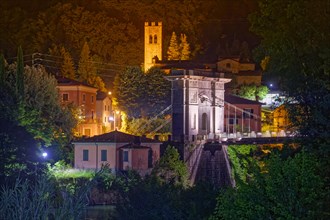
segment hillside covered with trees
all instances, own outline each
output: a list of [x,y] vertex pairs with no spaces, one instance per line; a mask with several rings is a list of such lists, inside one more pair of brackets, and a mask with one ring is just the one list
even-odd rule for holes
[[[239,0],[235,1],[227,0],[211,0],[207,1],[191,0],[134,0],[128,1],[106,0],[84,1],[77,0],[45,1],[38,0],[28,1],[21,0],[15,1],[3,0],[0,4],[1,19],[0,24],[0,52],[9,58],[16,56],[16,49],[20,44],[27,55],[38,52],[42,54],[49,54],[53,56],[44,57],[40,59],[54,61],[55,57],[59,55],[54,48],[63,48],[72,56],[73,60],[77,60],[86,41],[89,45],[93,61],[122,65],[139,65],[143,64],[144,21],[163,21],[163,54],[166,58],[172,32],[183,34],[190,45],[191,54],[190,59],[216,60],[218,56],[231,55],[239,55],[242,50],[246,50],[246,44],[250,49],[256,46],[257,42],[255,35],[249,32],[249,23],[247,19],[248,14],[255,10],[257,6],[256,1]],[[110,75],[117,66],[102,66],[104,73]],[[62,65],[55,62],[48,62],[47,65],[58,68]],[[58,70],[53,67],[53,71]]]

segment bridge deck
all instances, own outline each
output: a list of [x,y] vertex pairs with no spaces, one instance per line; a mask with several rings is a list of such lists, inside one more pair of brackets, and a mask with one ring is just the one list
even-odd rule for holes
[[294,140],[298,140],[294,137],[259,137],[255,138],[251,138],[233,139],[229,139],[225,141],[221,141],[221,143],[228,145],[232,145],[251,144],[273,144],[290,143],[296,141]]

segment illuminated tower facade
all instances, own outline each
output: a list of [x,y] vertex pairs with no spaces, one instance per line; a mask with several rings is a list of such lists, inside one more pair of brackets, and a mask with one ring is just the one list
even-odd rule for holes
[[158,60],[162,60],[162,22],[145,22],[145,39],[144,43],[145,47],[144,52],[144,70],[145,72],[154,65],[154,63]]

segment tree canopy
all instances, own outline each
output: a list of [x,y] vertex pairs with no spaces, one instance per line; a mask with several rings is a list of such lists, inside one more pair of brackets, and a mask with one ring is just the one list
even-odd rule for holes
[[[262,0],[259,5],[260,10],[252,15],[250,19],[252,23],[252,30],[262,38],[261,44],[258,48],[256,57],[260,60],[267,60],[266,72],[267,76],[276,77],[282,90],[286,93],[287,98],[287,108],[289,109],[291,120],[295,126],[299,127],[301,134],[310,137],[317,137],[328,143],[328,132],[330,124],[329,105],[330,107],[330,70],[329,66],[330,54],[330,27],[327,22],[330,18],[329,5],[327,1],[319,0],[313,1],[301,0],[276,0],[272,1]],[[328,147],[322,147],[324,150],[329,151]],[[318,147],[326,146],[322,144]]]
[[[4,69],[4,79],[3,86],[0,87],[0,108],[2,113],[0,117],[1,136],[0,151],[3,158],[7,158],[2,164],[2,170],[0,173],[6,174],[10,171],[15,173],[33,168],[33,162],[40,160],[37,156],[41,146],[45,147],[55,143],[67,143],[71,140],[76,121],[71,112],[72,109],[68,106],[62,106],[59,101],[58,91],[56,87],[57,83],[55,77],[47,73],[43,67],[34,67],[26,66],[22,69],[21,76],[16,74],[20,71],[16,64],[6,65]],[[24,80],[24,88],[17,86],[21,83],[16,79]],[[22,166],[9,169],[6,165],[15,166],[16,163]],[[18,93],[16,88],[20,88]]]
[[254,84],[247,84],[249,85],[244,84],[240,86],[239,87],[237,90],[237,95],[238,95],[244,98],[252,100],[260,100],[265,98],[269,90],[267,86],[261,85],[258,86]]
[[[168,48],[172,32],[185,33],[189,39],[192,57],[197,57],[202,54],[208,56],[213,59],[225,51],[226,43],[231,44],[234,38],[239,38],[240,42],[247,41],[251,48],[256,44],[256,40],[248,30],[247,15],[256,8],[256,0],[251,1],[239,0],[235,1],[221,0],[212,0],[204,2],[197,0],[186,0],[182,1],[170,0],[151,1],[147,0],[140,1],[136,0],[122,1],[97,0],[90,2],[72,0],[56,1],[49,1],[35,0],[29,4],[22,0],[15,1],[3,0],[0,8],[3,22],[0,23],[0,48],[7,57],[12,57],[16,55],[16,49],[19,43],[27,54],[38,52],[43,53],[48,53],[50,48],[55,45],[62,47],[71,52],[73,59],[78,59],[80,50],[85,41],[89,42],[92,53],[101,58],[103,62],[130,65],[140,65],[143,61],[143,44],[144,34],[143,25],[145,21],[163,21],[164,48]],[[233,30],[233,26],[238,27]]]
[[117,75],[114,85],[114,94],[117,100],[119,106],[127,113],[129,117],[141,117],[152,116],[157,114],[169,105],[170,101],[170,82],[165,79],[165,73],[159,69],[155,68],[150,68],[146,74],[142,72],[141,68],[137,67],[130,67],[121,73]]

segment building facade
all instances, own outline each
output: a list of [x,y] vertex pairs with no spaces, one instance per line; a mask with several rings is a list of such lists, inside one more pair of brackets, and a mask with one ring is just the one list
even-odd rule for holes
[[222,72],[226,74],[226,77],[232,78],[236,85],[250,84],[255,83],[253,84],[259,85],[261,84],[262,72],[259,70],[257,70],[255,63],[251,62],[244,62],[240,61],[239,57],[235,57],[229,58],[223,57],[225,58],[220,58],[218,62],[217,63],[217,70],[218,72]]
[[211,139],[215,138],[216,135],[220,135],[224,129],[224,84],[230,82],[230,79],[222,78],[219,73],[209,71],[193,70],[184,70],[180,71],[172,71],[171,75],[166,78],[172,81],[172,140],[179,141],[185,140],[186,141],[193,141],[200,136],[205,136]]
[[98,91],[97,93],[96,100],[96,110],[97,122],[99,125],[99,132],[97,133],[101,134],[114,130],[114,112],[112,106],[112,101],[108,94],[103,92]]
[[246,99],[233,95],[229,94],[225,94],[225,99],[226,105],[225,103],[224,118],[224,132],[228,134],[234,134],[238,132],[242,133],[261,132],[261,107],[262,103]]
[[74,146],[74,168],[79,169],[99,169],[103,166],[107,165],[113,172],[132,169],[137,171],[143,175],[149,172],[160,156],[160,146],[162,142],[144,137],[135,136],[117,131],[114,131],[100,135],[99,135],[73,142]]
[[79,123],[76,129],[76,136],[93,136],[99,134],[99,130],[97,121],[96,108],[96,102],[97,88],[91,86],[87,84],[63,77],[58,77],[57,80],[58,84],[57,86],[59,93],[60,97],[60,101],[67,104],[71,103],[76,106],[79,110]]

